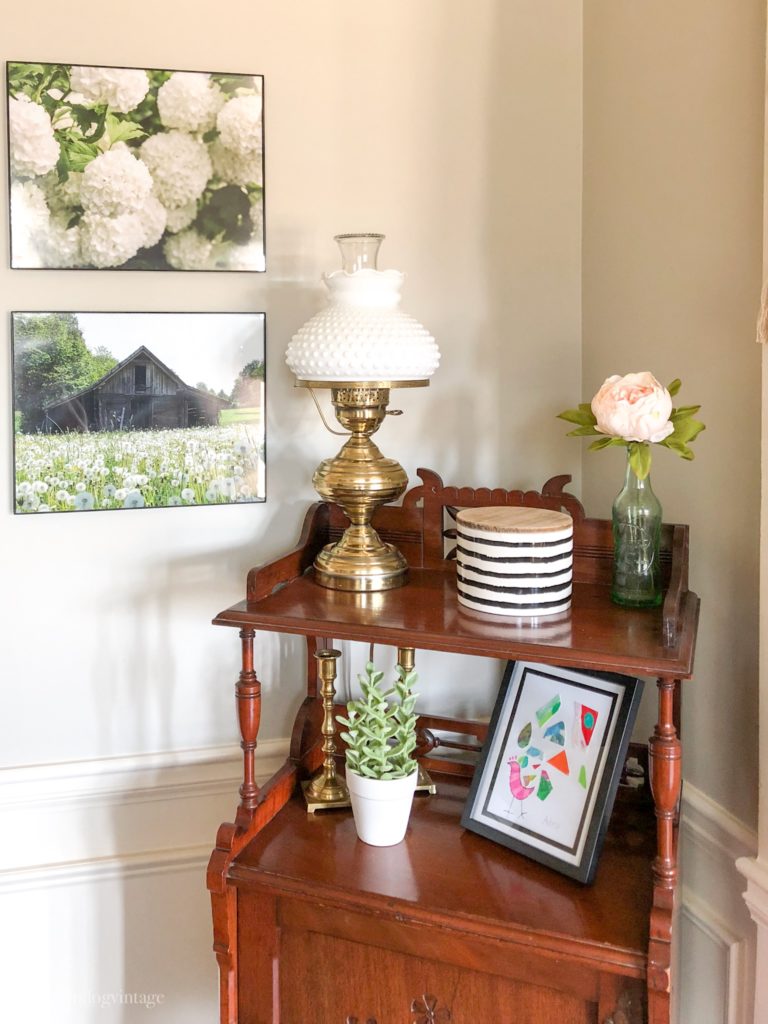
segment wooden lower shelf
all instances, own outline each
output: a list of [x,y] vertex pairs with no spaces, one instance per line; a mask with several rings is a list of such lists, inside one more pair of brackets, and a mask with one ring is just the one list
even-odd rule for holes
[[357,840],[350,811],[330,811],[308,816],[300,796],[296,793],[278,815],[245,847],[229,867],[228,878],[243,896],[252,887],[350,912],[359,911],[433,929],[458,930],[482,940],[512,941],[550,956],[562,956],[631,978],[646,978],[652,887],[651,865],[655,850],[655,825],[652,809],[631,792],[617,800],[593,886],[585,887],[459,826],[468,791],[468,780],[437,775],[438,795],[416,797],[405,842],[390,848],[373,848]]

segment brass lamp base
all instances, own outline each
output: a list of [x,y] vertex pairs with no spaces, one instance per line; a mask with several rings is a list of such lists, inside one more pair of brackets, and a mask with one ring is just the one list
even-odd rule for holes
[[384,591],[401,586],[406,582],[407,568],[406,560],[394,546],[383,541],[372,527],[350,526],[345,532],[340,541],[326,546],[315,559],[315,580],[327,588],[356,592]]
[[352,523],[337,543],[326,546],[315,559],[316,582],[328,588],[354,592],[379,592],[402,586],[406,582],[407,561],[393,545],[384,542],[369,523],[377,508],[400,497],[407,487],[407,474],[396,460],[384,457],[371,438],[387,414],[391,387],[427,386],[428,380],[393,382],[338,382],[297,380],[297,386],[330,388],[337,421],[351,434],[336,457],[321,462],[313,477],[313,483],[320,496],[341,506]]

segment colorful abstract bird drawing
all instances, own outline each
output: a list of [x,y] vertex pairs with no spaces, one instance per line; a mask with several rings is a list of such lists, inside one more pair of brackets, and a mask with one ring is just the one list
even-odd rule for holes
[[529,786],[524,783],[531,781],[535,782],[535,775],[528,776],[523,781],[521,764],[516,757],[512,757],[508,760],[509,772],[509,786],[511,797],[508,813],[511,814],[513,806],[515,800],[520,801],[520,817],[524,817],[523,802],[535,792],[536,786]]

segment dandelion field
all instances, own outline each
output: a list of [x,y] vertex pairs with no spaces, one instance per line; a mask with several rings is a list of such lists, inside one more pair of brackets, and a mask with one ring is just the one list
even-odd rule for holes
[[103,433],[15,434],[16,512],[31,513],[258,502],[265,499],[264,452],[261,429],[256,424],[235,424],[170,430],[116,431]]

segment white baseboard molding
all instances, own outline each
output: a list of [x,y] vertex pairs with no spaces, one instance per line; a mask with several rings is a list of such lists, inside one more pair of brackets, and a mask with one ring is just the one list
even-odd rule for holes
[[[757,835],[729,812],[687,781],[683,790],[681,826],[682,888],[682,913],[691,925],[699,930],[714,947],[718,956],[722,958],[726,991],[713,994],[713,1004],[725,1007],[726,1016],[723,1024],[752,1024],[755,965],[755,934],[742,898],[743,880],[737,867],[737,860],[754,855],[757,849]],[[697,979],[696,964],[687,963],[684,949],[680,971],[690,979]],[[693,1019],[683,1005],[681,1021]],[[710,979],[698,979],[698,985],[706,984]]]

